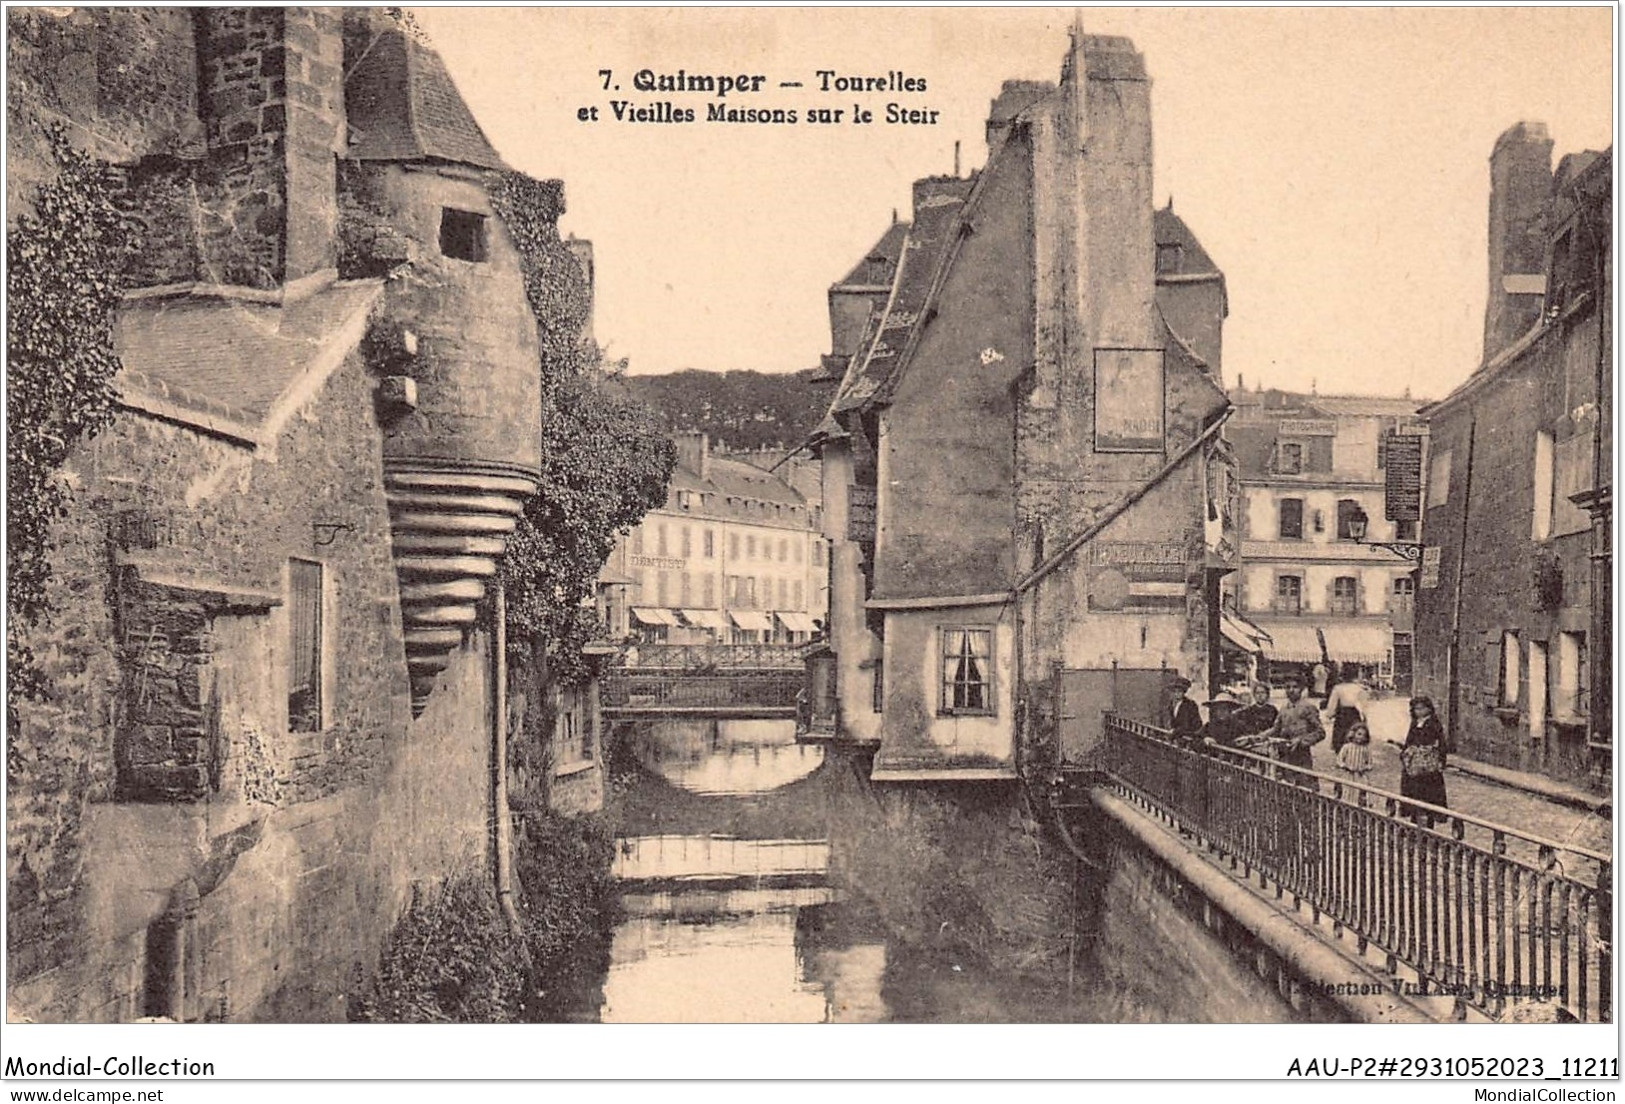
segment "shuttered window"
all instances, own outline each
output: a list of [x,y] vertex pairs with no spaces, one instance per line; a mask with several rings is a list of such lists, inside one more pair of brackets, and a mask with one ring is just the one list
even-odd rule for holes
[[288,725],[290,731],[319,731],[322,726],[322,645],[323,567],[318,563],[301,560],[289,560],[289,574]]

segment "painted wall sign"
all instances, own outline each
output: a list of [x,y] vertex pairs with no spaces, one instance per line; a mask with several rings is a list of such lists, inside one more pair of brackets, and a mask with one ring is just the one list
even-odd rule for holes
[[1423,549],[1420,584],[1422,588],[1431,589],[1439,586],[1440,576],[1441,548],[1437,546],[1430,546]]
[[651,567],[665,569],[681,569],[687,566],[687,560],[680,558],[662,557],[634,554],[629,557],[631,565],[637,567]]
[[1390,520],[1416,521],[1421,517],[1421,486],[1422,437],[1415,435],[1404,435],[1392,433],[1387,436],[1386,449],[1385,516]]
[[1090,543],[1089,562],[1094,566],[1115,568],[1128,579],[1137,581],[1150,580],[1184,581],[1191,556],[1189,544],[1178,541],[1105,541]]
[[1337,436],[1337,424],[1336,420],[1313,419],[1283,419],[1278,424],[1278,431],[1282,436],[1313,437]]
[[1095,450],[1103,452],[1164,452],[1165,425],[1164,352],[1160,349],[1096,348],[1094,352],[1095,390]]

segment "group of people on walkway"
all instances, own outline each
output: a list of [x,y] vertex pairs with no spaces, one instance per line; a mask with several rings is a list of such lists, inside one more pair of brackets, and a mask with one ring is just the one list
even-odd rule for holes
[[[1324,697],[1320,700],[1306,696],[1306,679],[1292,672],[1283,681],[1287,701],[1278,707],[1271,703],[1272,687],[1261,682],[1252,687],[1252,701],[1245,704],[1224,691],[1207,701],[1208,717],[1204,722],[1198,704],[1187,696],[1192,682],[1180,676],[1170,682],[1172,736],[1177,742],[1196,749],[1230,748],[1271,756],[1290,768],[1314,770],[1313,747],[1329,739],[1338,768],[1361,781],[1372,768],[1371,735],[1367,713],[1367,689],[1352,669],[1345,669],[1339,678],[1326,678]],[[1447,805],[1443,772],[1446,762],[1446,740],[1431,698],[1419,695],[1410,699],[1410,723],[1404,740],[1386,740],[1401,748],[1401,795],[1441,807]],[[1420,807],[1408,806],[1405,814],[1431,825],[1433,817]],[[1293,771],[1288,777],[1297,784],[1316,789],[1316,779]]]

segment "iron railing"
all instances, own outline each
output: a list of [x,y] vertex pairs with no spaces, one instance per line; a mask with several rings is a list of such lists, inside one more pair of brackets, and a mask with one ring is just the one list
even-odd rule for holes
[[601,704],[605,709],[622,712],[766,710],[789,715],[795,710],[798,693],[806,686],[804,676],[797,672],[747,671],[714,675],[667,673],[619,672],[604,678],[601,684]]
[[1501,1017],[1512,1003],[1548,1001],[1580,1021],[1609,1021],[1612,1010],[1611,976],[1612,886],[1610,857],[1350,781],[1222,747],[1197,751],[1174,743],[1165,730],[1110,714],[1105,719],[1105,761],[1112,784],[1132,801],[1204,842],[1243,876],[1332,920],[1335,931],[1352,933],[1362,954],[1370,945],[1414,969],[1430,993],[1453,996],[1493,1017]]
[[753,644],[639,644],[623,653],[622,664],[626,668],[693,671],[748,669],[803,670],[805,645]]

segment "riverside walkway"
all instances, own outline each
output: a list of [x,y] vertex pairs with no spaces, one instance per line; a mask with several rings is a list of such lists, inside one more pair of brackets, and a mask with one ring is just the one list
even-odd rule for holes
[[1200,752],[1179,745],[1162,729],[1110,714],[1106,715],[1099,785],[1177,831],[1191,846],[1206,852],[1235,879],[1271,893],[1318,924],[1329,919],[1334,940],[1347,940],[1351,955],[1385,957],[1391,974],[1402,964],[1414,973],[1421,991],[1449,995],[1461,1016],[1470,1008],[1493,1020],[1538,1009],[1561,1019],[1608,1022],[1612,1015],[1611,971],[1612,877],[1610,856],[1576,843],[1518,830],[1460,809],[1435,808],[1335,774],[1300,770],[1248,753],[1216,748]]

